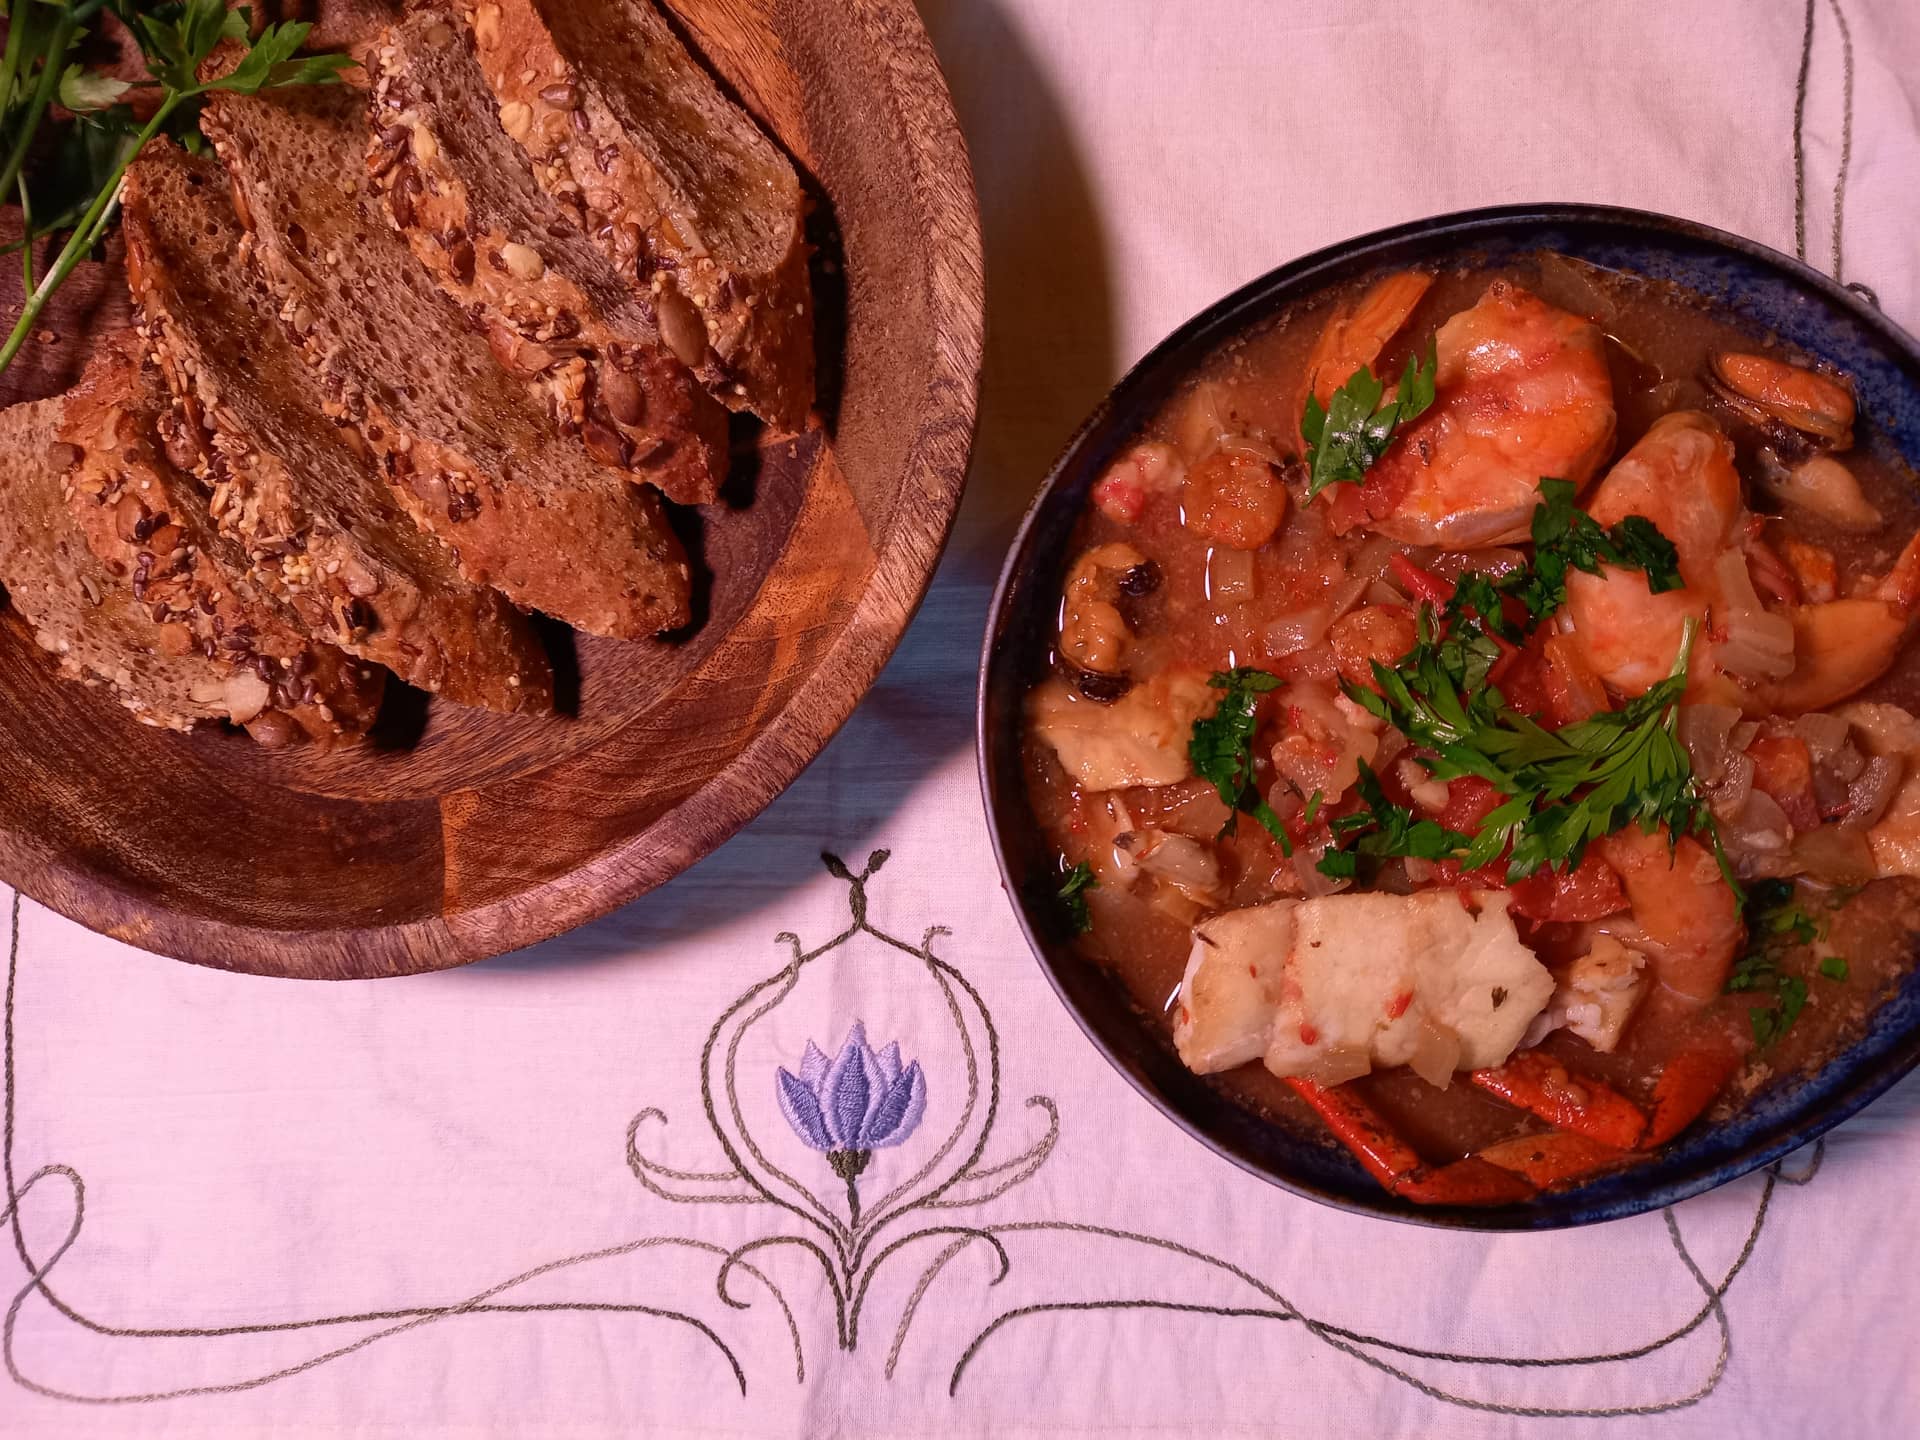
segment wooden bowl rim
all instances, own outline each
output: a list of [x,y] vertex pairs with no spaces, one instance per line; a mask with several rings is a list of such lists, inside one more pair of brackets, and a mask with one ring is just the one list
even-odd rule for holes
[[[286,978],[376,978],[452,968],[545,941],[625,905],[689,868],[751,821],[805,769],[850,717],[898,646],[926,594],[958,511],[970,463],[984,344],[984,275],[980,221],[971,163],[942,71],[912,0],[859,0],[860,23],[881,53],[874,75],[891,107],[912,101],[916,124],[899,124],[918,208],[946,243],[928,262],[944,282],[929,289],[931,363],[922,403],[950,423],[917,432],[902,469],[899,497],[855,608],[820,662],[741,750],[682,800],[613,848],[569,872],[471,909],[388,925],[317,930],[277,929],[160,908],[37,844],[33,836],[0,832],[0,878],[31,899],[97,932],[156,954],[214,968]],[[662,828],[672,821],[683,838],[689,810],[700,820],[664,865],[650,857]],[[384,956],[383,967],[350,974],[336,958],[364,947]],[[318,970],[297,974],[287,966],[301,956],[319,963]],[[875,620],[875,610],[904,603],[897,620]]]

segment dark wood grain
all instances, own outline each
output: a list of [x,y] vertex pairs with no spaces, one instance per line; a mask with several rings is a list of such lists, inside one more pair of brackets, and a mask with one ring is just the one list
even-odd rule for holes
[[[689,634],[641,645],[561,636],[561,670],[577,662],[577,698],[560,717],[504,717],[438,703],[394,716],[387,742],[329,753],[267,751],[218,729],[181,735],[144,728],[103,694],[57,678],[15,615],[0,616],[0,876],[55,910],[127,942],[201,964],[291,977],[350,978],[442,968],[533,943],[608,911],[679,873],[754,816],[824,745],[877,675],[924,593],[959,500],[972,433],[982,341],[982,264],[970,170],[941,77],[909,0],[674,0],[687,37],[802,166],[818,202],[824,425],[795,440],[759,442],[738,457],[727,501],[689,515],[688,540],[711,579]],[[126,322],[123,278],[112,257],[76,275],[25,357],[0,383],[4,401],[53,393],[75,378],[91,333]]]

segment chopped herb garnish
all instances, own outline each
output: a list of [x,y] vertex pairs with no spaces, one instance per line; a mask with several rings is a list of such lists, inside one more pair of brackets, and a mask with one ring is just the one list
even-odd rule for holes
[[1674,837],[1711,827],[1710,813],[1693,785],[1689,756],[1676,735],[1677,711],[1695,633],[1690,621],[1669,677],[1617,711],[1604,711],[1555,732],[1511,708],[1486,676],[1499,648],[1472,622],[1458,623],[1441,639],[1430,607],[1421,607],[1415,649],[1392,668],[1373,663],[1377,691],[1348,685],[1350,698],[1433,754],[1423,762],[1440,781],[1477,775],[1507,798],[1487,816],[1477,837],[1432,855],[1429,833],[1383,815],[1376,818],[1379,845],[1419,845],[1421,849],[1372,849],[1362,852],[1459,859],[1466,870],[1489,864],[1511,845],[1508,880],[1521,880],[1545,865],[1566,869],[1578,864],[1589,842],[1635,823],[1648,833],[1664,823]]
[[1331,831],[1342,839],[1353,838],[1350,846],[1326,851],[1315,868],[1331,878],[1353,878],[1358,874],[1360,857],[1375,860],[1393,857],[1408,857],[1435,860],[1457,856],[1474,844],[1472,838],[1447,828],[1430,819],[1419,817],[1406,807],[1395,804],[1386,797],[1374,770],[1360,761],[1355,789],[1367,810],[1337,817],[1329,823]]
[[[1575,505],[1575,487],[1566,480],[1548,477],[1540,480],[1539,497],[1530,528],[1535,551],[1529,564],[1497,578],[1470,571],[1459,578],[1446,615],[1452,623],[1470,611],[1490,632],[1515,640],[1558,610],[1566,602],[1566,576],[1572,568],[1597,576],[1603,564],[1644,572],[1651,593],[1662,593],[1682,587],[1675,547],[1648,518],[1632,514],[1607,529]],[[1525,625],[1517,629],[1508,621],[1503,602],[1507,596],[1518,600],[1526,615]]]
[[1434,401],[1436,364],[1434,343],[1430,338],[1423,367],[1419,356],[1410,356],[1392,399],[1383,404],[1384,386],[1368,366],[1361,366],[1331,397],[1326,408],[1311,393],[1307,399],[1301,425],[1309,468],[1308,501],[1335,482],[1358,483],[1387,449],[1397,427],[1424,412]]
[[1070,932],[1076,935],[1086,933],[1091,927],[1091,920],[1084,892],[1099,888],[1099,882],[1087,861],[1078,862],[1067,874],[1056,892]]
[[1323,800],[1323,792],[1316,788],[1309,798],[1303,812],[1303,822],[1309,825],[1314,824]]
[[1213,713],[1193,723],[1188,754],[1196,772],[1213,784],[1222,801],[1233,811],[1219,834],[1230,835],[1236,830],[1239,813],[1249,814],[1279,841],[1284,855],[1292,855],[1292,844],[1278,816],[1260,795],[1253,777],[1252,739],[1257,728],[1256,713],[1260,697],[1283,684],[1279,677],[1249,666],[1211,675],[1209,685],[1226,692]]
[[[1766,879],[1751,884],[1744,909],[1748,930],[1748,949],[1735,963],[1724,988],[1728,993],[1744,993],[1771,1002],[1749,1008],[1749,1020],[1756,1043],[1763,1048],[1776,1043],[1794,1024],[1808,1000],[1806,981],[1781,969],[1788,951],[1809,946],[1825,938],[1826,926],[1798,903],[1796,887],[1789,879]],[[1818,961],[1817,970],[1822,977],[1835,982],[1845,980],[1849,972],[1845,959],[1830,955]]]

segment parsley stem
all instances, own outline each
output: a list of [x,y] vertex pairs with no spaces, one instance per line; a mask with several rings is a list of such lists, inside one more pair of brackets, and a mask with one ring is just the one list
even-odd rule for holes
[[49,299],[96,243],[110,221],[118,201],[122,180],[133,157],[159,133],[171,114],[187,96],[187,92],[169,91],[150,121],[122,151],[108,179],[40,283],[32,290],[0,353],[0,372],[4,372],[15,358]]
[[[79,26],[78,12],[66,7],[57,18],[41,57],[41,68],[5,160],[0,166],[0,195],[10,193],[23,169],[28,151],[54,95],[57,91],[67,51]],[[15,3],[10,31],[25,30],[34,5]],[[12,50],[12,36],[10,32],[8,49]]]
[[30,294],[35,286],[32,250],[35,234],[29,194],[24,175],[16,178],[22,213],[23,233],[20,248],[22,259],[23,295]]

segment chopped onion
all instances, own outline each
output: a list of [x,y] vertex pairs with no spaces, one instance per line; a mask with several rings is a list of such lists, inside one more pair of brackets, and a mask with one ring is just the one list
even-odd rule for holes
[[1728,820],[1722,838],[1729,849],[1774,854],[1786,851],[1792,834],[1791,823],[1780,805],[1762,790],[1750,788],[1742,808]]
[[1755,767],[1752,757],[1742,752],[1737,752],[1725,757],[1719,779],[1711,785],[1710,807],[1721,821],[1730,823],[1744,811],[1753,786]]
[[1338,1085],[1371,1072],[1371,1059],[1367,1047],[1345,1046],[1331,1048],[1315,1057],[1302,1073],[1304,1077],[1326,1087]]
[[1395,543],[1386,537],[1377,535],[1369,538],[1355,554],[1345,577],[1334,588],[1331,595],[1330,621],[1340,618],[1359,600],[1373,582],[1385,578]]
[[1364,597],[1369,605],[1404,605],[1407,599],[1401,592],[1383,580],[1375,580],[1368,588]]
[[1716,560],[1715,575],[1725,601],[1724,630],[1726,638],[1716,646],[1715,657],[1721,669],[1743,680],[1780,679],[1793,672],[1795,636],[1791,621],[1763,610],[1742,552],[1729,549]]
[[1802,715],[1793,723],[1792,732],[1806,743],[1815,761],[1823,763],[1830,762],[1839,750],[1847,743],[1851,730],[1849,723],[1840,716],[1816,712]]
[[1207,595],[1213,600],[1241,600],[1253,598],[1255,589],[1254,556],[1252,552],[1224,547],[1214,547],[1209,550],[1207,564]]
[[1859,775],[1847,786],[1848,813],[1841,823],[1844,829],[1861,830],[1869,828],[1879,821],[1899,789],[1902,776],[1902,765],[1891,756],[1874,756],[1866,762]]
[[1680,706],[1676,724],[1678,737],[1688,752],[1693,772],[1705,784],[1711,785],[1718,779],[1730,753],[1729,735],[1740,719],[1740,711],[1732,706],[1702,704]]
[[1799,872],[1826,883],[1838,885],[1862,884],[1875,878],[1878,873],[1871,848],[1864,834],[1855,829],[1827,824],[1796,836],[1792,846],[1791,858]]
[[1422,1014],[1419,1032],[1408,1064],[1420,1078],[1437,1088],[1448,1088],[1460,1058],[1461,1046],[1458,1035],[1449,1030],[1444,1030]]
[[1223,433],[1218,440],[1218,448],[1254,456],[1276,466],[1284,463],[1284,457],[1262,436],[1245,432]]
[[1275,658],[1292,655],[1321,644],[1325,640],[1332,618],[1329,608],[1322,605],[1278,617],[1265,627],[1262,638],[1268,654]]
[[1348,887],[1351,881],[1329,877],[1318,870],[1318,863],[1330,846],[1327,842],[1296,846],[1292,862],[1301,884],[1302,893],[1309,898],[1316,898],[1336,893]]
[[1226,428],[1220,416],[1218,387],[1210,383],[1202,383],[1192,392],[1175,428],[1178,449],[1189,464],[1197,464],[1219,447],[1220,439]]

